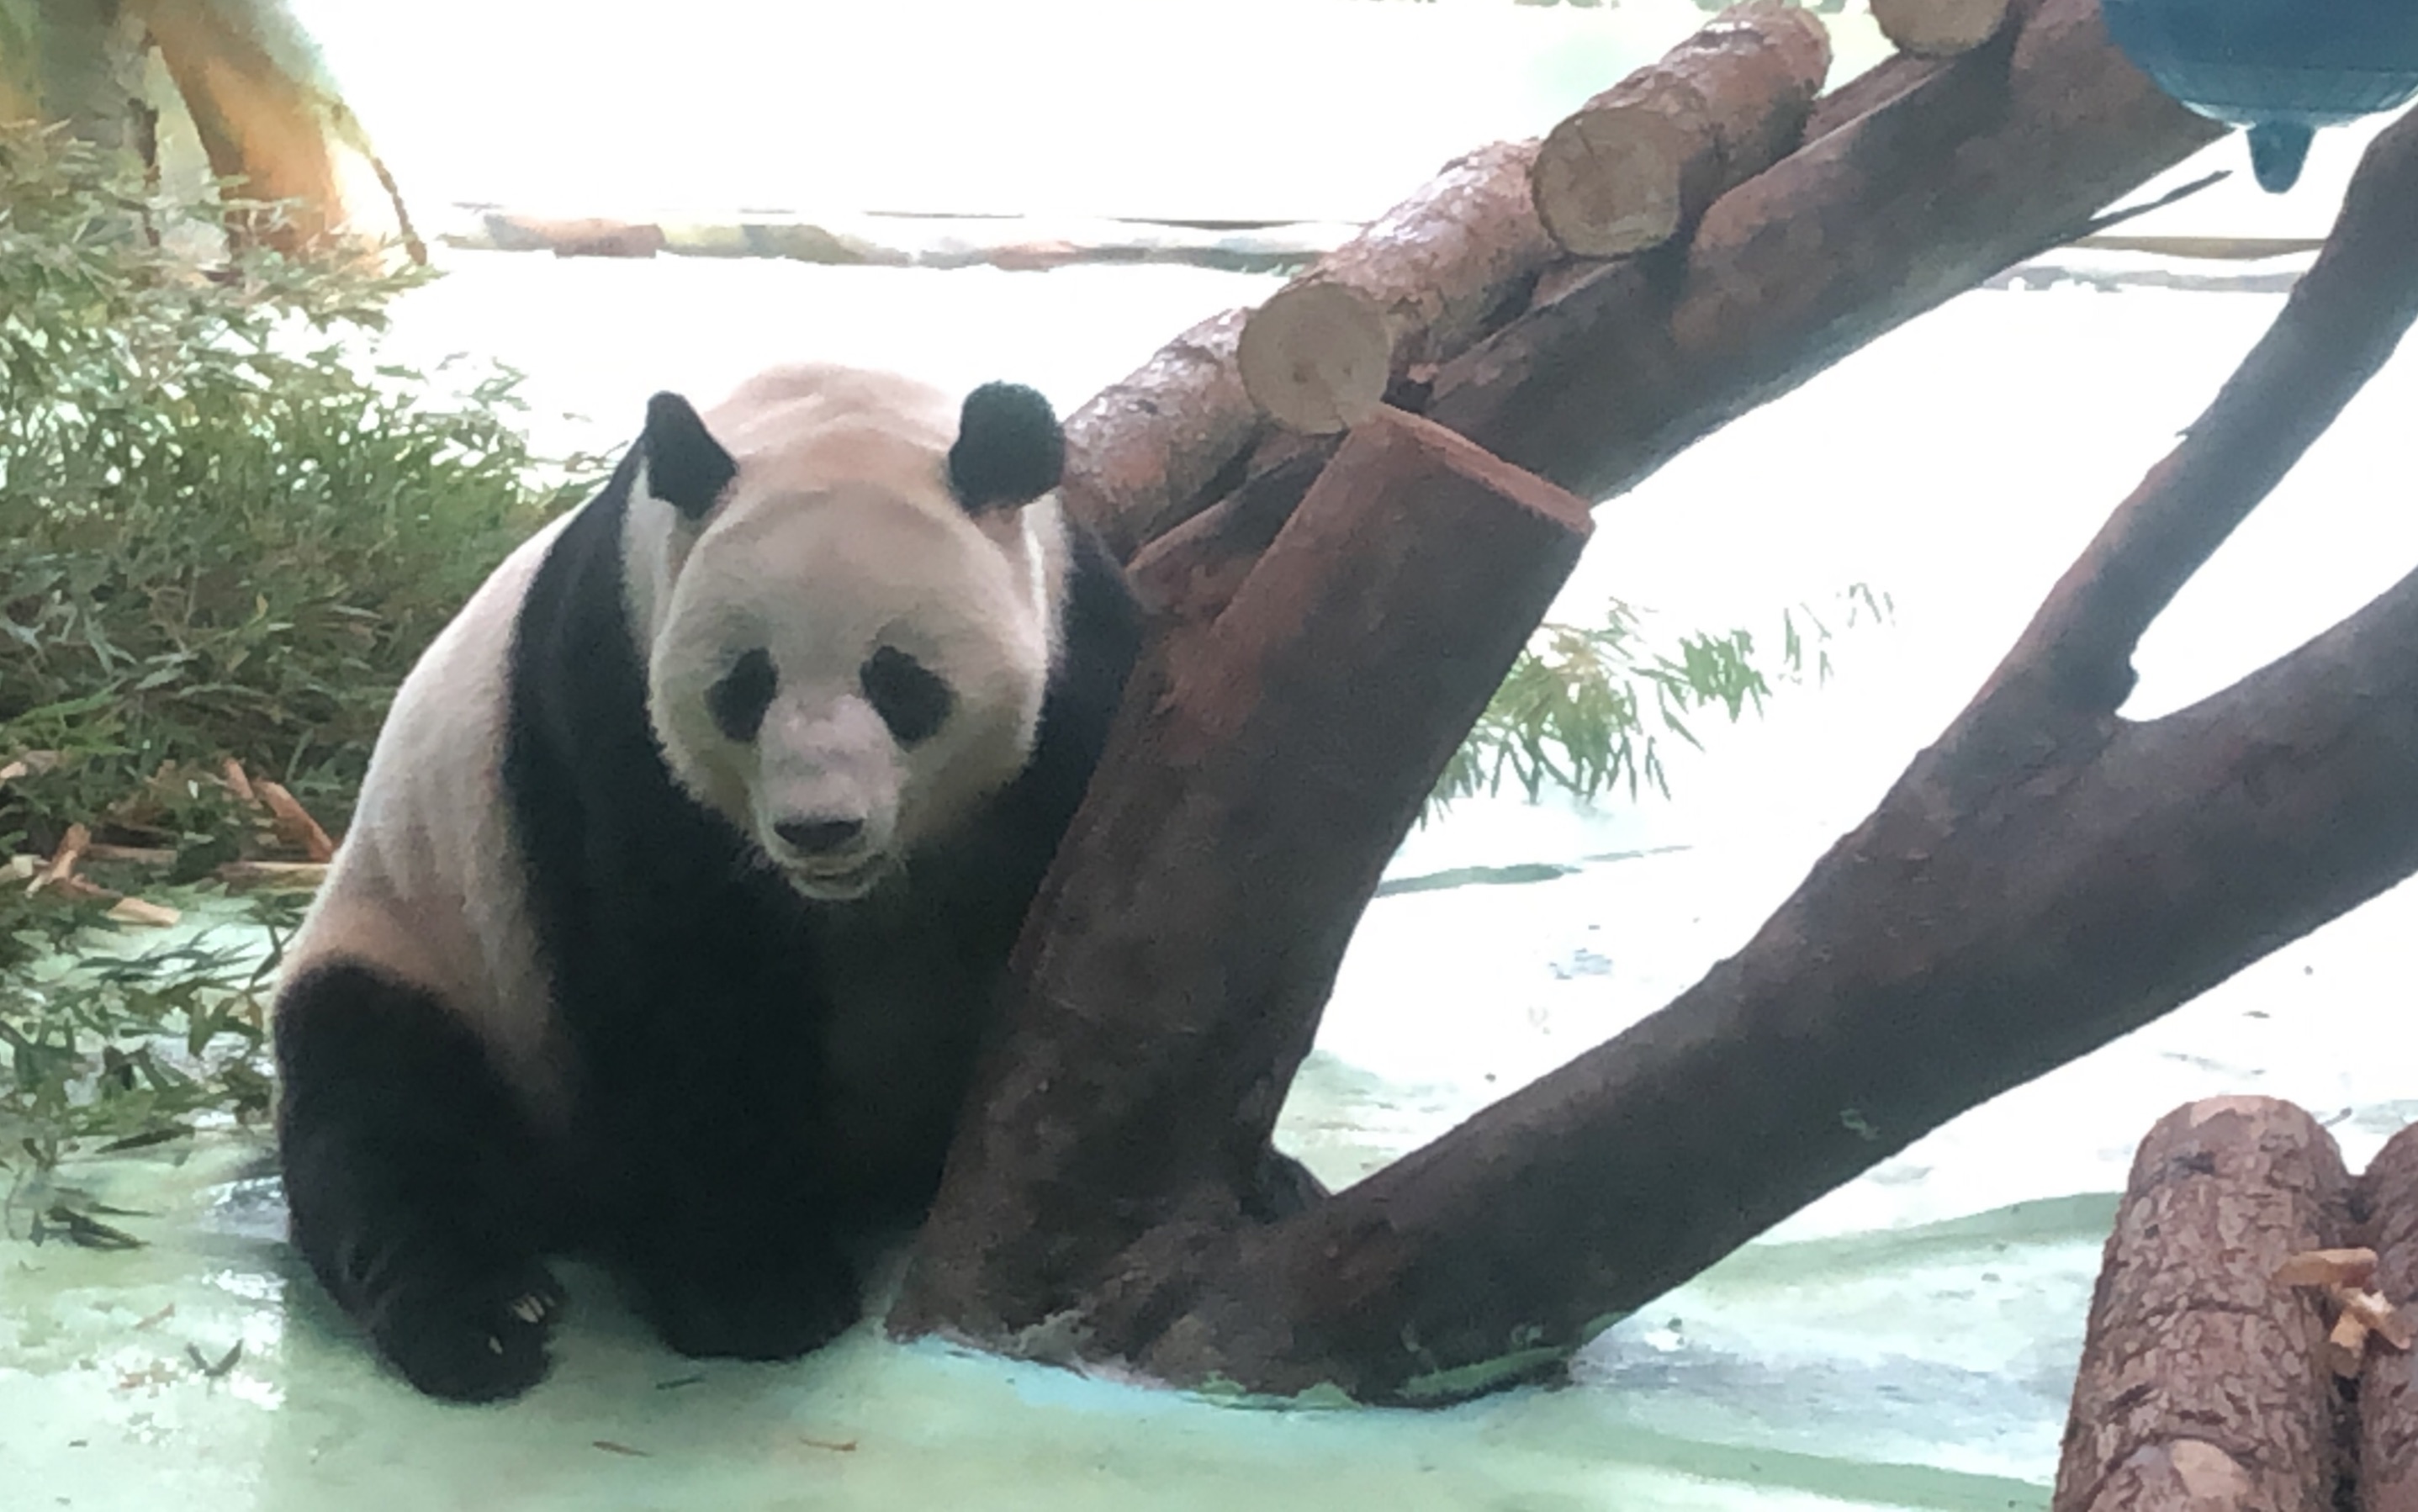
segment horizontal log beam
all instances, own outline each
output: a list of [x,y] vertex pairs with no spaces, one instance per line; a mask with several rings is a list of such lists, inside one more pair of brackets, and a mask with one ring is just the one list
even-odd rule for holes
[[[2096,0],[2021,0],[2015,20],[1986,46],[1946,62],[1895,58],[1838,92],[1863,108],[1845,121],[1817,102],[1807,145],[1713,204],[1689,246],[1603,265],[1442,369],[1422,412],[1511,461],[1593,500],[1622,494],[1721,425],[1791,390],[1851,352],[2008,267],[2074,237],[2110,201],[2217,137],[2222,130],[2163,96],[2107,41]],[[1213,615],[1314,475],[1295,448],[1266,445],[1235,492],[1140,551],[1136,574],[1180,623]]]

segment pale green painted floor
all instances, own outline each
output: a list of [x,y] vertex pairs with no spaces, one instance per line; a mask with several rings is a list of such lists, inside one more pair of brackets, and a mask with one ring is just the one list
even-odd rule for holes
[[[1262,1411],[855,1333],[815,1358],[787,1367],[697,1363],[669,1355],[638,1328],[595,1275],[574,1270],[555,1376],[517,1403],[479,1409],[436,1405],[383,1373],[292,1260],[265,1143],[231,1130],[179,1147],[69,1163],[56,1179],[148,1243],[124,1253],[24,1241],[44,1190],[15,1190],[0,1248],[0,1507],[320,1509],[886,1508],[1622,1509],[2043,1507],[2093,1276],[2130,1147],[2158,1110],[2216,1090],[2268,1089],[2325,1111],[2354,1164],[2418,1112],[2406,1042],[2351,1066],[2311,1053],[2375,1015],[2356,985],[2409,934],[2418,892],[2407,888],[2271,959],[2161,1024],[1966,1116],[1607,1334],[1575,1361],[1572,1384],[1437,1412]],[[1553,881],[1400,892],[1372,908],[1322,1039],[1289,1104],[1281,1138],[1338,1183],[1421,1142],[1575,1040],[1597,1038],[1787,873],[1747,857],[1673,851],[1573,866]],[[1626,919],[1654,949],[1605,945],[1593,919]],[[1405,858],[1450,854],[1450,835],[1431,832]],[[1511,984],[1487,1001],[1467,982]]]
[[[1686,1508],[1903,1504],[1951,1509],[2035,1504],[2036,1489],[2004,1478],[1857,1461],[1851,1455],[1756,1446],[1757,1390],[1738,1398],[1744,1443],[1706,1438],[1703,1403],[1658,1414],[1622,1405],[1653,1388],[1531,1393],[1443,1413],[1267,1412],[1129,1388],[928,1346],[894,1346],[866,1325],[818,1357],[791,1367],[695,1363],[670,1355],[644,1336],[590,1272],[570,1272],[574,1299],[552,1379],[511,1406],[458,1409],[429,1402],[378,1371],[281,1244],[282,1209],[253,1140],[222,1137],[184,1158],[123,1158],[69,1172],[99,1199],[147,1214],[119,1221],[153,1241],[130,1254],[10,1243],[0,1285],[0,1503],[12,1508],[390,1508],[434,1512],[476,1508]],[[1751,1264],[1705,1299],[1710,1310],[1752,1314],[1808,1282],[1829,1293],[1782,1305],[1887,1313],[1890,1295],[2001,1241],[1984,1238],[1904,1251],[1756,1277]],[[2018,1262],[2088,1277],[2099,1209]],[[1968,1419],[1982,1404],[1948,1401],[1929,1410]],[[240,1343],[241,1354],[215,1380],[205,1371]]]

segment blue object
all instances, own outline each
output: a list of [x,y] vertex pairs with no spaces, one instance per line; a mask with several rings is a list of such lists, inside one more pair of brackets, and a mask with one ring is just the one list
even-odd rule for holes
[[2400,106],[2418,94],[2418,0],[2101,0],[2109,33],[2125,53],[2168,95],[2200,115],[2248,128],[2254,172],[2262,189],[2280,194],[2297,180],[2315,130]]

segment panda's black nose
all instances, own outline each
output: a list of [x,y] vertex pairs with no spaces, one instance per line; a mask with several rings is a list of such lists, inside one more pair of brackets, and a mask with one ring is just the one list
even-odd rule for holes
[[850,818],[834,819],[793,817],[779,821],[774,828],[781,839],[802,854],[823,855],[847,848],[858,840],[864,829],[862,821]]

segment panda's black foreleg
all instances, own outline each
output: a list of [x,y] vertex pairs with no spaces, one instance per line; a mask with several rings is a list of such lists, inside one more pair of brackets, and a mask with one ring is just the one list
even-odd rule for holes
[[822,1221],[823,1204],[813,1200],[790,1164],[713,1139],[672,1142],[660,1128],[650,1145],[656,1156],[677,1155],[677,1165],[660,1158],[635,1162],[614,1259],[635,1307],[671,1349],[690,1356],[778,1361],[803,1355],[845,1331],[863,1312],[858,1271]]
[[295,1244],[331,1295],[367,1329],[380,1353],[421,1391],[451,1400],[490,1400],[518,1395],[547,1371],[546,1336],[563,1295],[540,1258],[544,1233],[530,1181],[536,1152],[509,1090],[470,1031],[432,995],[362,965],[319,966],[283,988],[272,1031],[281,1079],[279,1146]]

